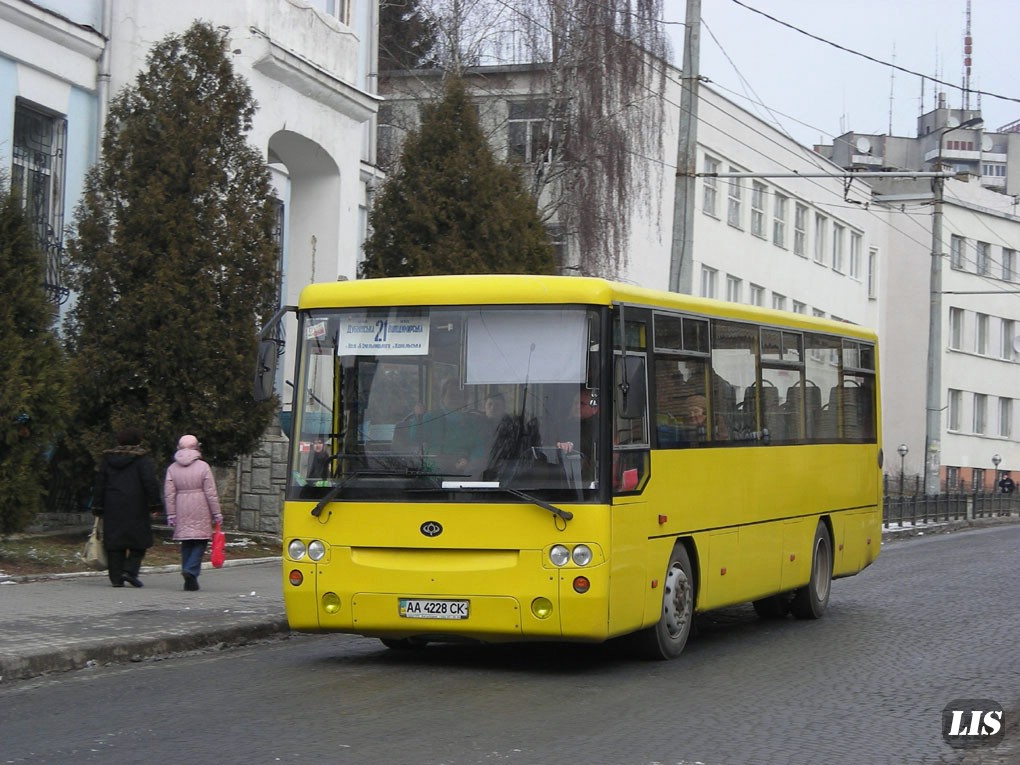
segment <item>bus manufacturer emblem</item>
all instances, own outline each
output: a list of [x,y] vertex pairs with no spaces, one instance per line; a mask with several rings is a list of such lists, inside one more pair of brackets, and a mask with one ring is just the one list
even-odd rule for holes
[[437,537],[442,533],[443,529],[442,525],[438,522],[434,521],[427,521],[421,525],[420,530],[423,535],[427,537]]

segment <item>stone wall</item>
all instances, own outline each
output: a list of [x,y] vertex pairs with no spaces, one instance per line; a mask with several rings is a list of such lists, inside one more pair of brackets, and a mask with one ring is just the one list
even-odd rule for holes
[[282,511],[286,477],[289,441],[275,422],[267,431],[255,452],[239,459],[235,470],[236,480],[236,507],[234,521],[238,530],[266,533],[276,535],[281,533]]

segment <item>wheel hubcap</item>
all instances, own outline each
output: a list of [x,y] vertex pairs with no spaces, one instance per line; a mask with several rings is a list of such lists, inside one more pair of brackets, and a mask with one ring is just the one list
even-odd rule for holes
[[816,546],[814,561],[815,569],[814,573],[815,587],[815,595],[820,602],[826,600],[831,583],[830,579],[831,563],[829,549],[823,540],[819,540]]
[[664,621],[670,636],[674,638],[680,637],[685,631],[689,620],[690,588],[690,581],[680,564],[673,563],[666,575],[663,605],[664,609]]

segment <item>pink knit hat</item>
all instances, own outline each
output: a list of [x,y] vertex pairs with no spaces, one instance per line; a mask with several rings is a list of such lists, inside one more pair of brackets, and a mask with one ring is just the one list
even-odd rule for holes
[[179,440],[177,446],[178,450],[185,449],[198,449],[199,445],[198,439],[193,435],[183,435]]

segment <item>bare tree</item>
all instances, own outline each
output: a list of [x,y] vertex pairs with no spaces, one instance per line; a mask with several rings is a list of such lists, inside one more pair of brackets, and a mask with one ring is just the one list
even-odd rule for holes
[[557,225],[564,252],[559,267],[593,275],[618,276],[626,264],[631,210],[636,202],[652,215],[662,164],[645,159],[661,157],[664,113],[665,63],[670,55],[661,22],[663,0],[421,0],[436,32],[438,68],[470,78],[472,67],[495,66],[526,68],[530,72],[533,103],[543,103],[544,130],[527,134],[528,150],[519,154],[522,172],[546,222]]

